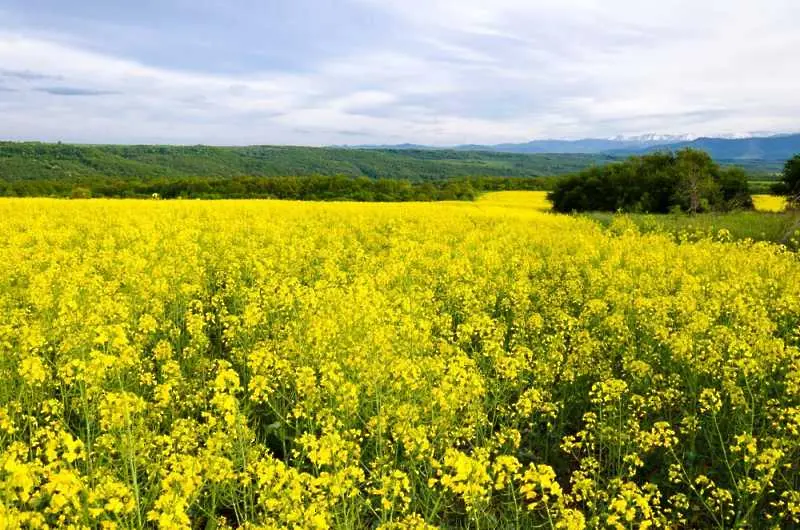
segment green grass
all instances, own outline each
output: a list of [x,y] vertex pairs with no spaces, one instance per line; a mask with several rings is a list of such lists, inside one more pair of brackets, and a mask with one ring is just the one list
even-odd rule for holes
[[739,240],[765,241],[784,245],[796,251],[800,245],[800,212],[794,211],[778,213],[746,211],[739,212],[699,214],[695,215],[681,214],[656,215],[650,214],[616,214],[601,212],[582,214],[596,221],[605,227],[613,229],[627,220],[634,223],[639,230],[644,233],[658,232],[672,234],[679,241],[691,241],[711,237]]
[[750,180],[749,182],[750,192],[754,194],[769,194],[771,191],[773,185],[776,184],[777,180]]

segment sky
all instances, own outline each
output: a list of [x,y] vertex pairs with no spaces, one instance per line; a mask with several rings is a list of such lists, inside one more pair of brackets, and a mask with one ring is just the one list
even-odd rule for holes
[[0,0],[0,139],[104,143],[296,144],[300,145],[420,143],[434,145],[517,142],[536,139],[629,136],[649,133],[707,135],[790,132],[800,129],[799,1],[793,0],[139,0]]

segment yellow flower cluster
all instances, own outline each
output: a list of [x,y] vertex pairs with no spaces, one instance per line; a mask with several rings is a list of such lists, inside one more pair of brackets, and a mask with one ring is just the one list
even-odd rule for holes
[[473,203],[413,204],[323,204],[270,201],[74,201],[11,199],[0,201],[0,519],[0,528],[187,528],[301,529],[564,528],[788,527],[800,525],[800,259],[781,246],[720,237],[678,242],[670,234],[644,233],[622,219],[606,231],[588,219],[548,214],[542,193],[491,193]]

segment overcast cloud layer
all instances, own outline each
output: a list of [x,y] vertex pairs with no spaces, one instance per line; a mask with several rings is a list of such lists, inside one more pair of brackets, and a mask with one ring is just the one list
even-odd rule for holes
[[0,0],[0,138],[56,141],[242,144],[343,144],[408,142],[438,144],[519,142],[539,138],[602,137],[650,133],[707,135],[800,130],[800,70],[798,66],[800,2],[794,0],[423,0],[25,0]]

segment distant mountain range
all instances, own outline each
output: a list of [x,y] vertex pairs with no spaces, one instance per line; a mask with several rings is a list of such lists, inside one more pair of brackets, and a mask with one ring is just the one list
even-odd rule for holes
[[[616,156],[621,156],[665,150],[676,150],[689,147],[706,151],[715,159],[730,161],[764,160],[769,161],[782,161],[800,153],[800,134],[786,134],[766,136],[731,137],[699,137],[649,134],[635,137],[619,137],[604,139],[558,140],[537,140],[525,143],[511,143],[492,145],[461,145],[448,148],[464,151],[482,151],[530,154],[606,154]],[[437,149],[437,148],[413,144],[392,145],[382,145],[356,146],[365,149]]]
[[657,148],[651,147],[646,150],[652,151],[656,149],[668,149],[675,150],[690,147],[708,152],[713,158],[723,160],[786,160],[800,153],[800,134],[792,134],[790,135],[779,135],[764,137],[738,138],[731,139],[727,138],[698,138],[694,140],[668,144]]
[[607,139],[602,138],[573,140],[538,140],[518,144],[510,143],[487,146],[471,145],[458,146],[457,149],[480,150],[487,148],[493,151],[519,153],[558,153],[575,154],[579,153],[596,154],[610,153],[625,150],[634,152],[664,145],[689,141],[694,138],[687,136],[645,135],[634,137],[619,137]]

